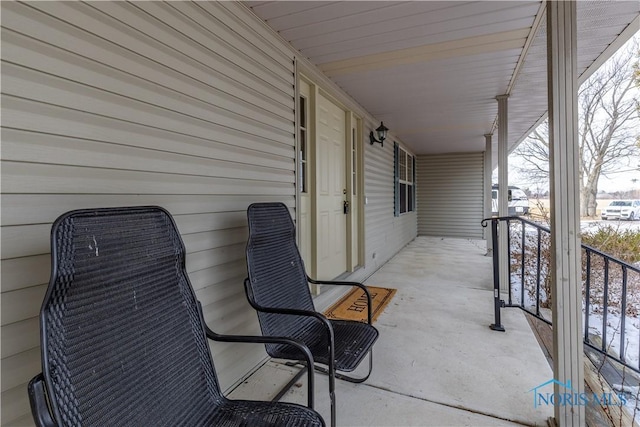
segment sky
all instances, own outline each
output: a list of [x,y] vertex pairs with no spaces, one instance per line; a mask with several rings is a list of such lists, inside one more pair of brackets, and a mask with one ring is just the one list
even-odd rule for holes
[[[612,174],[608,177],[601,177],[598,184],[599,189],[607,192],[622,191],[640,189],[640,169],[633,170],[629,169]],[[632,180],[634,179],[638,180],[634,183]],[[640,158],[637,158],[638,162],[640,162]]]
[[[621,164],[617,170],[605,176],[601,174],[598,184],[598,190],[610,193],[618,191],[627,191],[640,189],[640,151],[635,155],[626,159],[622,159]],[[529,188],[533,189],[539,186],[548,187],[548,183],[534,183],[527,181],[527,179],[517,173],[510,166],[509,175],[509,184],[524,188]],[[511,155],[508,160],[510,165],[517,165],[522,164],[522,160],[515,155]],[[640,88],[636,87],[633,91],[633,95],[636,99],[640,97]],[[639,32],[631,39],[640,39],[640,30]],[[494,182],[497,182],[497,174],[494,173]],[[624,45],[621,50],[625,48]]]

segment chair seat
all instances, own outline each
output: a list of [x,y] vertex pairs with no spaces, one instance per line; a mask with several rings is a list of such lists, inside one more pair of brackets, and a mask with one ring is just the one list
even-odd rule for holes
[[204,426],[227,427],[322,427],[325,425],[323,421],[316,412],[298,404],[278,402],[279,403],[238,400],[227,400],[219,406],[218,406],[212,414],[212,418],[202,425]]
[[[379,332],[372,326],[364,323],[344,320],[329,320],[334,330],[336,369],[345,372],[351,372],[357,367],[378,338]],[[326,329],[319,324],[310,330],[304,331],[301,335],[294,337],[305,343],[313,353],[315,361],[324,364],[328,364],[328,339]],[[299,352],[293,347],[282,345],[270,346],[269,353],[271,357],[286,359],[296,359],[300,357]]]

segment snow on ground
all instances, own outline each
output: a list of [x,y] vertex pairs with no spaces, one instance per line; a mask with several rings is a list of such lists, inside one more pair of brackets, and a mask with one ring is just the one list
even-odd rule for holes
[[606,344],[607,352],[619,357],[621,353],[621,348],[624,349],[624,359],[626,363],[638,369],[640,361],[640,320],[636,317],[625,316],[624,341],[621,341],[622,330],[622,316],[609,312],[607,315],[607,324],[605,329],[604,324],[604,316],[602,312],[595,313],[590,309],[589,320],[589,332],[602,338],[604,329],[606,332]]
[[597,227],[609,226],[623,230],[640,230],[640,220],[631,221],[621,220],[581,220],[581,227],[582,231],[589,231],[599,228]]

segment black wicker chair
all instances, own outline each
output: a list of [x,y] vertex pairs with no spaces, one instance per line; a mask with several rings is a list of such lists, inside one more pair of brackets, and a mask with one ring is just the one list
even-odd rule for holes
[[[357,383],[365,381],[370,375],[372,368],[372,347],[378,336],[378,332],[371,324],[371,297],[366,287],[360,283],[352,282],[320,281],[308,278],[295,241],[295,227],[286,205],[279,203],[255,203],[248,207],[249,238],[247,248],[248,278],[244,281],[249,303],[257,310],[263,336],[284,336],[304,342],[310,349],[316,362],[324,364],[327,368],[316,366],[316,370],[329,374],[329,390],[331,402],[331,424],[335,426],[335,377]],[[366,293],[368,302],[368,323],[342,320],[331,320],[316,311],[309,288],[309,283],[320,284],[358,286]],[[295,347],[284,344],[266,344],[267,353],[272,357],[300,361],[300,354]],[[350,372],[354,370],[369,352],[369,369],[366,377],[356,378],[335,372],[337,371]]]
[[297,349],[310,366],[314,362],[305,345],[288,338],[228,336],[216,334],[205,325],[200,307],[186,273],[184,245],[171,216],[163,209],[156,207],[131,207],[72,211],[63,215],[54,224],[52,230],[52,274],[41,312],[42,372],[31,381],[28,388],[33,416],[38,426],[323,426],[325,421],[311,408],[313,402],[312,387],[309,387],[309,408],[296,404],[227,399],[221,392],[212,361],[207,338],[229,342],[285,343]]

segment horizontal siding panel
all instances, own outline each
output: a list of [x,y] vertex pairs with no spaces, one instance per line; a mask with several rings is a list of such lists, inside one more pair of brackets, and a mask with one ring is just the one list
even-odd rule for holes
[[[63,6],[43,4],[30,4],[30,6],[48,14],[62,16],[60,22],[82,29],[85,34],[78,38],[88,38],[94,36],[108,41],[115,46],[110,49],[116,51],[116,46],[139,54],[150,59],[159,64],[190,62],[190,58],[202,59],[201,64],[208,60],[216,68],[226,70],[225,74],[232,76],[238,72],[252,76],[251,84],[271,88],[277,88],[284,97],[293,93],[293,87],[286,84],[284,79],[268,75],[260,70],[260,66],[248,58],[236,57],[238,65],[191,39],[186,38],[172,27],[180,24],[179,17],[174,15],[170,26],[164,26],[151,15],[130,4],[118,3],[95,5],[75,3],[67,3]],[[98,6],[108,9],[111,13],[118,14],[117,19],[111,18],[109,14],[99,11]],[[215,41],[208,37],[207,42],[215,45]],[[229,50],[224,53],[234,56]],[[130,25],[121,21],[130,21]],[[216,23],[210,21],[212,26]],[[151,35],[144,33],[150,31]],[[260,75],[260,79],[254,77]]]
[[[174,10],[169,11],[171,18],[177,11],[190,19],[181,30],[185,34],[195,39],[196,33],[194,23],[200,27],[196,29],[202,31],[205,37],[202,41],[208,48],[228,58],[232,55],[225,54],[223,49],[218,50],[209,44],[211,39],[215,39],[242,60],[250,60],[256,68],[268,68],[271,78],[281,80],[280,84],[273,86],[281,86],[289,90],[290,86],[287,79],[283,77],[294,73],[293,59],[290,51],[276,49],[253,30],[242,25],[237,25],[232,28],[229,24],[236,18],[217,3],[199,3],[176,2],[165,4]],[[142,5],[145,10],[152,13],[146,5]],[[237,49],[239,45],[243,45],[243,50]],[[160,14],[153,13],[157,18]],[[215,21],[215,25],[210,24]]]
[[196,252],[212,248],[217,248],[224,247],[231,244],[246,244],[248,237],[248,230],[244,227],[239,227],[237,228],[218,230],[207,232],[200,232],[195,234],[183,235],[184,244],[188,253]]
[[[3,40],[3,60],[14,65],[38,70],[52,76],[58,76],[78,83],[132,98],[151,104],[166,108],[173,108],[195,116],[201,110],[214,112],[221,117],[247,119],[276,127],[286,132],[293,133],[293,124],[289,119],[289,108],[282,108],[281,114],[274,114],[279,110],[276,104],[263,101],[256,97],[253,104],[225,93],[214,87],[202,84],[188,84],[177,77],[169,78],[161,74],[152,82],[132,74],[106,67],[95,61],[29,38],[9,30],[4,30],[2,34]],[[26,57],[19,55],[25,48],[35,53]]]
[[136,122],[151,127],[177,132],[184,131],[185,124],[200,130],[203,136],[215,126],[225,128],[243,129],[247,133],[265,138],[283,144],[291,143],[291,132],[280,130],[268,125],[241,117],[231,117],[225,114],[218,114],[211,110],[195,107],[191,104],[185,104],[176,100],[173,109],[152,104],[123,95],[107,92],[103,90],[8,64],[3,66],[3,90],[4,94],[39,102],[44,102],[71,109],[81,109],[89,113],[129,122]]
[[3,113],[3,127],[13,129],[101,141],[110,141],[117,144],[137,146],[171,152],[177,152],[199,156],[215,156],[223,160],[242,161],[243,157],[263,156],[265,161],[275,160],[279,164],[284,159],[293,162],[294,152],[293,145],[285,145],[240,131],[217,126],[197,127],[181,124],[176,129],[168,130],[85,112],[52,105],[41,104],[31,101],[3,95],[2,99]]
[[233,229],[247,226],[247,219],[245,211],[237,211],[235,212],[210,212],[182,215],[176,215],[174,218],[178,228],[183,235],[206,232],[217,230]]
[[257,195],[266,192],[286,196],[295,194],[294,183],[283,183],[183,175],[173,175],[161,173],[86,168],[82,167],[8,162],[3,163],[3,177],[2,188],[5,193],[88,193],[149,194],[153,193],[164,194],[234,194]]
[[3,392],[2,391],[1,397],[4,407],[0,421],[3,427],[22,427],[34,425],[33,419],[31,415],[20,417],[21,413],[20,408],[29,405],[27,391],[27,382],[18,386]]
[[[50,236],[51,224],[36,224],[32,225],[2,227],[2,260],[21,257],[35,258],[39,261],[43,261],[43,257],[37,256],[50,253]],[[10,267],[24,267],[24,265],[13,265]],[[7,290],[6,289],[3,282],[3,290]]]
[[[217,17],[215,12],[207,16],[201,7],[191,3],[182,6],[151,2],[147,4],[106,3],[92,6],[106,14],[126,23],[138,33],[142,33],[180,52],[194,53],[193,57],[198,58],[201,54],[203,61],[215,58],[217,62],[229,62],[245,72],[249,72],[262,80],[258,83],[262,85],[267,84],[289,95],[293,94],[293,88],[286,78],[287,71],[292,72],[292,62],[288,67],[280,65],[268,56],[263,57],[261,61],[256,60],[257,53],[251,44],[240,38],[235,30],[229,31]],[[157,24],[169,22],[165,28]]]
[[[256,84],[273,88],[279,91],[286,97],[293,95],[293,86],[282,76],[292,72],[292,65],[284,67],[271,60],[260,63],[254,59],[256,55],[248,44],[243,45],[248,50],[244,52],[235,45],[238,41],[234,32],[228,30],[214,17],[208,16],[198,7],[192,4],[178,6],[156,2],[131,4],[127,3],[106,2],[90,6],[105,14],[101,17],[96,14],[96,19],[108,20],[109,17],[125,24],[123,31],[132,37],[150,44],[159,43],[166,47],[157,53],[170,49],[177,59],[189,59],[204,64],[215,62],[216,68],[225,66],[237,72],[244,73],[256,79]],[[119,42],[123,46],[129,47],[130,39],[124,34]],[[119,39],[110,35],[111,24],[108,29],[100,34],[109,34],[110,41]],[[94,15],[87,10],[82,10],[82,14]],[[216,36],[216,32],[223,33],[224,38]],[[226,75],[233,76],[233,72]]]
[[[31,255],[18,258],[8,259],[3,259],[0,264],[1,274],[2,292],[6,292],[47,283],[48,283],[50,275],[50,260],[49,249],[48,247],[45,255]],[[41,245],[42,235],[32,236],[32,245]],[[10,246],[4,234],[6,229],[3,227],[2,235],[3,250]],[[47,232],[44,238],[48,239],[49,233]]]
[[246,227],[246,211],[249,204],[256,202],[270,202],[281,201],[291,208],[295,205],[293,196],[287,197],[266,194],[256,195],[212,195],[208,194],[198,195],[166,194],[149,195],[145,194],[124,195],[118,194],[2,194],[0,198],[2,207],[2,222],[3,226],[16,225],[52,223],[57,217],[69,210],[94,207],[147,205],[158,205],[163,207],[173,214],[178,223],[178,227],[182,234],[186,234],[188,230],[182,228],[189,226],[182,216],[190,214],[196,214],[200,215],[229,213],[235,215],[231,221],[227,220],[217,221],[214,215],[210,225],[197,229],[190,227],[189,232],[209,231],[220,228]]
[[269,168],[256,165],[252,166],[230,162],[151,150],[86,140],[81,140],[41,134],[28,134],[7,130],[2,134],[2,152],[4,160],[19,162],[38,162],[61,165],[74,165],[94,168],[132,170],[170,174],[188,175],[255,180],[288,183],[293,183],[295,178],[293,170]]
[[[287,94],[270,85],[260,84],[260,80],[253,75],[223,61],[215,61],[207,51],[199,54],[206,62],[194,61],[180,52],[155,42],[152,46],[142,44],[137,38],[129,36],[129,44],[117,45],[108,38],[98,37],[82,28],[82,22],[77,28],[47,14],[37,13],[27,5],[16,3],[3,7],[3,26],[14,31],[93,60],[110,68],[114,68],[152,82],[165,82],[167,78],[176,79],[209,92],[214,88],[224,91],[227,95],[252,100],[257,105],[265,101],[286,118],[287,111],[293,110],[293,83]],[[123,27],[116,34],[130,32],[130,27]],[[180,87],[172,79],[170,85]],[[262,99],[259,103],[252,96]],[[65,6],[50,6],[60,9]],[[138,46],[138,51],[133,49]],[[85,25],[89,22],[83,21]]]
[[39,347],[40,343],[39,334],[40,330],[39,317],[32,317],[32,318],[2,326],[1,330],[2,340],[2,359],[11,355],[21,353]]
[[[235,268],[235,263],[229,263],[228,266],[235,273],[228,278],[207,286],[200,289],[199,295],[202,295],[199,299],[204,308],[221,301],[227,301],[229,298],[236,299],[241,303],[247,303],[247,301],[244,297],[244,290],[243,281],[246,274],[246,268],[242,269]],[[239,294],[243,298],[237,298]]]
[[188,254],[186,262],[186,267],[188,272],[196,271],[213,266],[224,264],[244,257],[244,250],[246,245],[246,241],[241,244],[231,245],[225,247],[196,252]]
[[41,371],[40,354],[40,349],[39,347],[9,357],[3,358],[0,370],[1,370],[2,380],[1,385],[2,393],[27,382],[34,376]]
[[419,207],[418,218],[418,234],[423,235],[482,239],[483,235],[483,229],[480,223],[483,217],[483,192],[484,168],[483,153],[464,153],[444,155],[425,155],[417,157],[417,195]]
[[7,325],[16,322],[26,320],[39,315],[41,305],[47,288],[47,284],[44,284],[2,293],[2,298],[0,302],[0,306],[2,310],[0,317],[3,325]]
[[249,42],[256,46],[260,52],[264,52],[270,57],[278,61],[283,65],[290,64],[291,51],[291,47],[282,43],[282,39],[263,23],[262,19],[256,18],[251,10],[242,2],[201,2],[199,5],[213,14],[219,15],[221,20],[228,25],[233,25],[235,31]]
[[[189,277],[192,285],[198,294],[198,298],[209,303],[217,297],[217,286],[221,285],[227,281],[232,281],[237,286],[243,286],[243,281],[247,274],[246,263],[244,257],[225,264],[222,264],[197,271],[189,272]],[[206,288],[212,287],[212,290]]]

